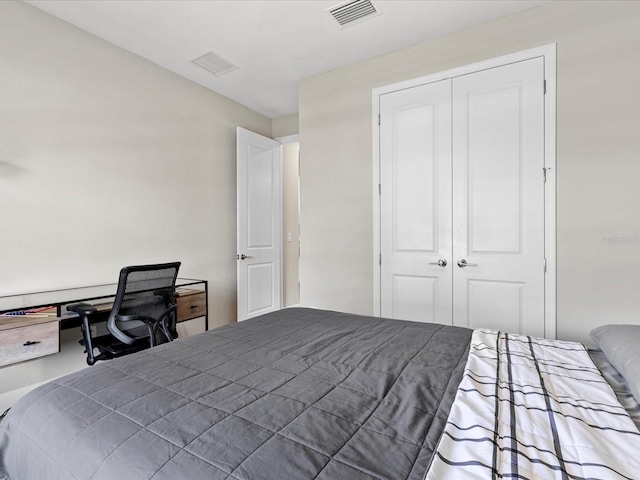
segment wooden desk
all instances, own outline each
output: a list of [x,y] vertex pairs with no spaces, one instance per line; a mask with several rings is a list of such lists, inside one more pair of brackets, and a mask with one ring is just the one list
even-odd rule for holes
[[[0,297],[0,308],[2,312],[31,309],[51,305],[51,309],[32,315],[21,315],[0,317],[0,367],[9,365],[60,352],[59,329],[79,327],[78,315],[73,312],[67,312],[63,309],[69,304],[90,301],[106,311],[110,309],[112,303],[106,300],[115,295],[117,284],[104,285]],[[205,331],[208,330],[208,280],[178,279],[176,285],[177,322],[182,322],[205,316]]]
[[12,317],[3,317],[0,321],[0,367],[52,354],[59,352],[59,320],[55,317],[40,317],[34,318]]

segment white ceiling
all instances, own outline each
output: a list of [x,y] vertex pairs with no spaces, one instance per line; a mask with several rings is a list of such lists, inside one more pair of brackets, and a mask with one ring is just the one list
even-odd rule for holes
[[[544,4],[550,0],[373,0],[383,14],[343,28],[324,10],[343,2],[339,0],[227,0],[26,0],[32,5],[269,117],[276,118],[298,112],[297,82],[301,79],[435,38],[459,30]],[[191,63],[191,59],[211,50],[241,67],[218,77]]]

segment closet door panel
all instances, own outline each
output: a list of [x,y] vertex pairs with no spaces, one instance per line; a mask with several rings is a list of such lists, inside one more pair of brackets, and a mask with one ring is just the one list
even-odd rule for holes
[[[450,81],[447,80],[382,95],[380,101],[380,167],[381,189],[380,201],[381,223],[381,316],[401,319],[452,324],[451,277],[451,98]],[[447,261],[447,266],[438,265],[440,260]]]
[[478,279],[467,279],[466,286],[466,303],[467,307],[466,318],[466,326],[472,328],[491,328],[508,332],[520,332],[524,330],[523,317],[523,303],[524,283]]
[[468,203],[468,255],[487,253],[516,253],[520,252],[521,226],[520,194],[522,190],[522,161],[520,135],[522,109],[520,103],[520,86],[507,86],[502,88],[469,94],[467,98],[467,136],[468,146],[467,150]]
[[431,276],[426,275],[418,276],[414,276],[398,274],[394,274],[392,278],[393,287],[392,298],[393,304],[392,306],[393,318],[414,320],[435,322],[438,313],[435,307],[439,304],[438,294],[439,280],[436,276]]
[[[393,251],[398,252],[434,252],[438,242],[436,236],[438,231],[434,221],[437,217],[433,192],[432,188],[423,188],[427,185],[434,186],[435,154],[433,146],[435,139],[434,119],[436,105],[427,103],[426,104],[398,107],[393,111],[393,157],[395,161],[392,169],[391,188],[393,188],[392,208],[393,212]],[[416,204],[421,205],[419,209],[414,208]]]
[[454,324],[460,326],[493,328],[539,336],[544,336],[544,144],[543,59],[537,58],[458,77],[453,80],[453,190]]

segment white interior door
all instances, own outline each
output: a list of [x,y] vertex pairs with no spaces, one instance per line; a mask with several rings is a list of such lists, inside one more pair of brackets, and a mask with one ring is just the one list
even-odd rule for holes
[[544,336],[544,121],[544,67],[542,57],[453,78],[453,194],[454,324],[459,326],[493,328],[505,331],[537,336]]
[[380,96],[380,159],[381,265],[381,315],[392,318],[448,324],[452,323],[451,211],[451,82],[446,80]]
[[237,134],[237,317],[239,321],[281,308],[282,260],[281,145],[276,141],[238,127]]

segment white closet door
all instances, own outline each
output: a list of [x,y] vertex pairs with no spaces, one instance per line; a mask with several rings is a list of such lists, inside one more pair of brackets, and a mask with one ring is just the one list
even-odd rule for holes
[[454,325],[476,328],[493,328],[505,331],[540,336],[544,336],[544,142],[543,61],[542,57],[453,78],[453,243]]
[[446,80],[380,96],[380,167],[381,189],[380,201],[381,223],[381,316],[391,318],[448,324],[452,324],[451,206],[451,81]]

